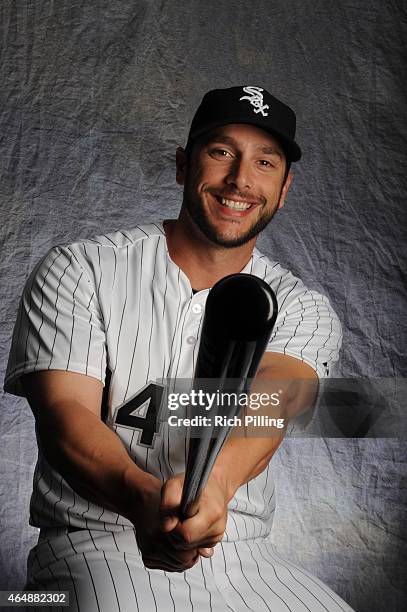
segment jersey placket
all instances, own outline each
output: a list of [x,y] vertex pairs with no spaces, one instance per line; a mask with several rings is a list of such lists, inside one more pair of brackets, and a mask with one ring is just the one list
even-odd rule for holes
[[194,370],[198,353],[206,300],[209,290],[204,290],[195,294],[191,299],[186,315],[181,336],[180,359],[176,372],[174,373],[176,378],[189,378]]

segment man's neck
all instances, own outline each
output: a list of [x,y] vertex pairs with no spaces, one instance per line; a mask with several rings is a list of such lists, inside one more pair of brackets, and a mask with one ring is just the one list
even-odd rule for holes
[[241,272],[250,259],[255,243],[255,239],[239,247],[229,248],[218,246],[208,240],[188,217],[181,215],[179,219],[175,221],[165,222],[164,226],[169,254],[171,258],[188,277],[192,288],[200,290],[212,287],[218,280],[230,274]]

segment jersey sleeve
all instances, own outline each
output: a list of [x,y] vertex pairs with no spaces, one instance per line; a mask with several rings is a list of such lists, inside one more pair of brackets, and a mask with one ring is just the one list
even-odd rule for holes
[[277,295],[279,311],[274,329],[266,350],[269,351],[283,353],[301,360],[311,366],[317,373],[320,378],[328,377],[332,371],[332,367],[338,359],[342,341],[342,330],[340,322],[327,297],[315,291],[309,290],[297,279],[291,285],[284,288]]
[[27,281],[20,303],[14,330],[4,386],[4,391],[18,395],[25,395],[19,379],[26,373],[43,370],[60,370],[76,372],[94,377],[104,382],[106,363],[106,349],[104,325],[97,298],[97,292],[85,265],[81,264],[74,249],[67,247],[54,247],[36,267]]

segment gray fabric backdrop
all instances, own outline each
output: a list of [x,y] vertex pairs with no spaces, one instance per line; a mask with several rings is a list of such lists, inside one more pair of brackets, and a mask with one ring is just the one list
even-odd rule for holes
[[[405,377],[406,288],[402,276],[406,259],[404,198],[407,130],[404,58],[406,31],[406,4],[400,0],[313,0],[198,1],[114,0],[59,2],[7,0],[1,3],[1,141],[1,367],[4,372],[18,300],[30,269],[51,245],[177,214],[181,193],[174,180],[174,150],[185,141],[189,120],[206,89],[239,84],[262,84],[297,109],[298,139],[304,150],[287,203],[257,245],[311,285],[328,293],[344,325],[344,345],[338,374],[344,377]],[[273,537],[281,553],[317,574],[361,612],[400,611],[407,605],[403,581],[407,573],[406,551],[407,487],[405,440],[392,439],[317,439],[287,439],[274,459],[279,505]],[[1,528],[0,589],[23,586],[27,550],[35,539],[35,530],[27,526],[30,488],[36,452],[32,416],[24,400],[2,394],[0,512]]]

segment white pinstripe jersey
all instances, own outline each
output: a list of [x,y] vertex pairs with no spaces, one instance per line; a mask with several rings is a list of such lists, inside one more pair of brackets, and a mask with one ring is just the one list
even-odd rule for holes
[[[209,289],[193,293],[189,280],[179,267],[170,259],[162,223],[139,226],[131,230],[104,235],[99,238],[52,249],[33,271],[26,284],[15,326],[4,390],[19,395],[23,394],[19,379],[24,373],[49,369],[73,371],[104,380],[107,369],[111,374],[107,423],[121,439],[137,464],[163,480],[184,470],[187,446],[183,437],[175,436],[165,422],[150,446],[140,444],[140,430],[114,422],[115,409],[137,394],[151,382],[164,378],[192,378],[196,359],[205,302]],[[327,298],[306,288],[298,278],[254,249],[252,257],[242,271],[258,276],[270,284],[277,297],[279,313],[267,350],[286,354],[301,359],[315,369],[320,377],[328,375],[331,364],[337,360],[341,341],[340,323]],[[67,525],[92,529],[120,530],[130,525],[129,521],[80,497],[57,472],[48,465],[40,450],[34,477],[30,524],[41,527]],[[225,540],[257,537],[270,532],[275,507],[273,479],[270,466],[263,473],[239,489],[231,501]]]

